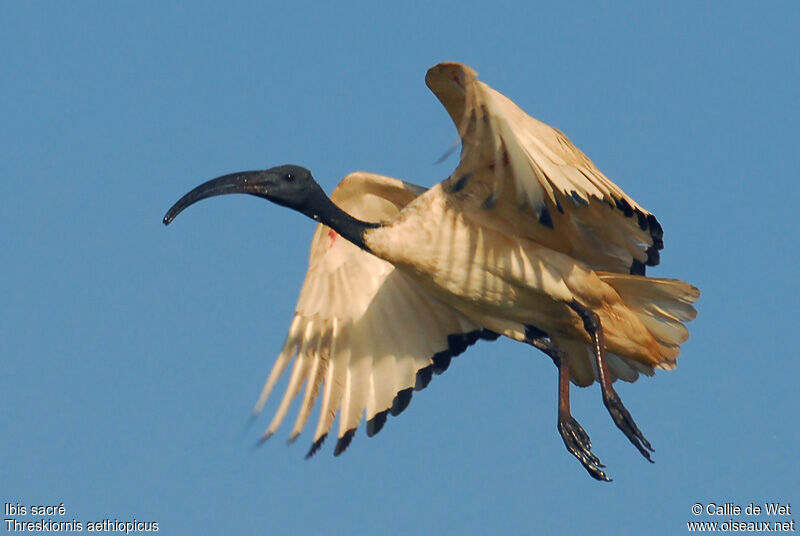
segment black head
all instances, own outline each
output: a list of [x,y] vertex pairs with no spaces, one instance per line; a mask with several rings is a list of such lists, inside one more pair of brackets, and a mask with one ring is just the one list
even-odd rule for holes
[[241,172],[225,175],[209,181],[191,190],[170,208],[164,217],[163,222],[167,226],[182,211],[189,206],[205,198],[232,193],[244,193],[261,197],[307,214],[312,211],[312,206],[319,202],[320,196],[326,196],[308,169],[299,166],[287,164],[266,170]]

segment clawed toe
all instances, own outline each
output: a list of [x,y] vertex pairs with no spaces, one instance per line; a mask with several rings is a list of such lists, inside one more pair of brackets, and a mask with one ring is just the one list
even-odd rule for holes
[[616,425],[647,460],[653,463],[650,453],[655,451],[647,440],[637,426],[631,415],[625,407],[616,392],[612,391],[608,393],[604,393],[604,403]]
[[606,467],[600,461],[598,457],[591,452],[591,442],[589,436],[578,422],[573,417],[569,416],[558,420],[558,430],[567,448],[581,463],[590,475],[597,480],[606,481],[612,481],[601,468]]

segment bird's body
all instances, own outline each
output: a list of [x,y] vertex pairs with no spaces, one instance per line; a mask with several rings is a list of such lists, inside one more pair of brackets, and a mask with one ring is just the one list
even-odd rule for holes
[[[600,317],[606,332],[606,349],[651,367],[675,358],[677,353],[660,349],[657,341],[610,284],[588,266],[564,254],[522,237],[512,236],[474,220],[469,213],[462,210],[441,193],[441,185],[437,185],[411,203],[391,223],[365,232],[365,242],[372,252],[412,277],[436,297],[449,304],[480,325],[519,341],[525,339],[525,326],[533,325],[552,336],[590,342],[580,317],[565,304],[575,300],[591,307]],[[645,279],[648,285],[654,280],[627,274],[627,280]],[[679,285],[685,292],[690,292],[688,285]],[[674,345],[684,341],[663,341]]]
[[368,436],[380,431],[388,413],[397,414],[407,406],[413,389],[425,388],[433,372],[443,372],[453,357],[478,340],[506,336],[544,350],[559,368],[559,430],[568,448],[595,478],[608,479],[591,451],[588,436],[569,413],[568,380],[583,386],[599,380],[604,401],[617,425],[649,460],[649,446],[611,386],[615,378],[633,382],[640,373],[652,374],[655,367],[674,368],[680,344],[689,337],[684,323],[694,318],[698,290],[681,280],[645,278],[645,266],[658,264],[663,232],[656,219],[603,175],[562,133],[528,116],[507,98],[479,81],[469,67],[448,63],[432,67],[425,80],[454,119],[462,140],[461,162],[451,177],[429,189],[380,175],[357,171],[344,179],[328,199],[306,169],[293,166],[229,175],[202,185],[183,197],[165,217],[165,224],[195,201],[222,193],[249,192],[295,209],[320,222],[312,242],[308,271],[288,336],[255,409],[258,413],[289,362],[294,361],[286,392],[264,437],[269,437],[284,420],[291,401],[303,391],[299,413],[290,437],[295,438],[303,430],[317,397],[321,398],[320,415],[310,455],[318,449],[339,414],[337,455],[346,448],[366,411]]

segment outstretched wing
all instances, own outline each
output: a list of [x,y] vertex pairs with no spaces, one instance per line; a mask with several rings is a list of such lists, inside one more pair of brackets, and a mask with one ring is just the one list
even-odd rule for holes
[[[433,373],[442,373],[449,365],[450,359],[481,338],[494,339],[497,335],[482,329],[451,308],[431,296],[390,264],[362,250],[339,236],[330,227],[319,224],[312,240],[308,270],[285,344],[274,365],[254,410],[255,415],[260,412],[279,378],[293,361],[286,391],[263,438],[271,436],[285,418],[292,400],[302,393],[299,409],[290,437],[291,442],[301,433],[320,394],[321,402],[320,414],[309,456],[319,448],[331,428],[335,415],[339,415],[338,441],[334,453],[338,456],[349,444],[366,410],[368,437],[376,434],[383,426],[389,413],[396,416],[408,406],[414,389],[422,389],[430,382]],[[357,171],[347,176],[332,193],[332,200],[351,215],[366,221],[388,220],[426,189],[392,178]]]
[[503,228],[517,236],[525,237],[584,262],[597,270],[644,275],[645,265],[653,266],[659,263],[659,250],[663,248],[663,231],[655,217],[639,205],[599,171],[595,165],[561,132],[529,116],[508,98],[478,80],[475,72],[467,66],[455,63],[442,63],[431,68],[426,75],[426,84],[444,105],[458,129],[462,142],[461,160],[455,172],[443,183],[444,191],[454,196],[462,204],[463,212],[491,226]]

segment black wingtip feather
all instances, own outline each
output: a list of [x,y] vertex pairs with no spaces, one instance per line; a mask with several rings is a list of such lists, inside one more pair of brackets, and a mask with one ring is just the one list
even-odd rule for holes
[[308,452],[305,457],[305,459],[310,459],[321,447],[327,437],[327,433],[320,436],[320,438],[313,442]]
[[630,275],[636,275],[645,276],[646,269],[645,264],[638,260],[634,259],[630,268]]
[[411,400],[413,393],[413,388],[409,388],[399,391],[393,400],[392,405],[390,411],[393,416],[396,416],[403,412],[408,406]]
[[626,217],[632,217],[634,213],[634,209],[626,199],[622,198],[614,198],[617,209],[622,211]]
[[570,198],[575,205],[580,206],[587,206],[589,205],[588,201],[578,194],[578,192],[574,190],[570,192]]
[[654,216],[651,214],[647,216],[647,220],[651,236],[653,241],[653,245],[652,247],[656,250],[660,250],[664,248],[663,236],[664,234],[663,229],[660,224]]
[[430,382],[432,378],[433,372],[433,365],[429,365],[417,371],[415,385],[414,389],[419,391],[427,387]]
[[546,207],[543,207],[540,212],[538,219],[540,224],[550,229],[554,229],[553,222],[550,213]]
[[334,456],[338,456],[346,450],[350,444],[353,438],[355,433],[355,429],[351,429],[346,431],[344,435],[339,438],[335,447],[334,452]]
[[485,210],[489,210],[495,206],[499,198],[495,191],[488,196],[484,200],[481,205],[481,208]]
[[437,353],[433,357],[433,372],[438,375],[439,375],[446,371],[450,364],[452,355],[449,350],[445,350]]
[[647,219],[650,230],[651,235],[654,239],[659,240],[663,239],[663,229],[658,221],[654,215],[650,214],[647,217]]
[[655,266],[659,264],[660,260],[660,254],[658,250],[659,249],[654,246],[647,249],[647,255],[648,257],[646,263],[649,266]]
[[648,222],[647,218],[644,213],[639,210],[636,210],[636,212],[639,228],[644,231],[648,229]]
[[459,355],[465,351],[468,345],[467,338],[465,334],[452,334],[447,336],[447,342],[450,353],[454,356]]
[[531,341],[535,339],[539,339],[548,337],[547,333],[543,331],[535,326],[526,323],[525,328],[525,337],[526,341]]
[[384,410],[384,411],[377,413],[372,419],[368,420],[367,425],[366,432],[368,437],[372,437],[378,433],[383,427],[386,422],[389,410]]
[[481,337],[481,330],[475,330],[464,335],[465,341],[468,347],[476,343]]
[[454,182],[450,188],[450,193],[456,193],[463,189],[466,185],[472,176],[472,172],[467,172]]
[[483,329],[480,334],[480,338],[484,340],[490,341],[494,341],[500,337],[500,334],[493,331],[487,329]]
[[[492,341],[500,337],[499,333],[486,329],[480,329],[465,333],[453,334],[447,337],[448,349],[433,355],[433,363],[417,371],[415,387],[402,390],[397,393],[393,400],[391,408],[377,413],[367,421],[366,432],[368,437],[372,437],[382,430],[387,420],[388,414],[396,416],[403,412],[409,405],[413,395],[413,391],[423,389],[431,382],[433,373],[440,374],[449,367],[452,357],[461,353],[481,339]],[[338,456],[347,449],[355,433],[355,429],[351,429],[338,439],[334,452],[334,456]],[[313,456],[321,447],[327,436],[327,433],[314,442],[306,456],[306,460]]]

